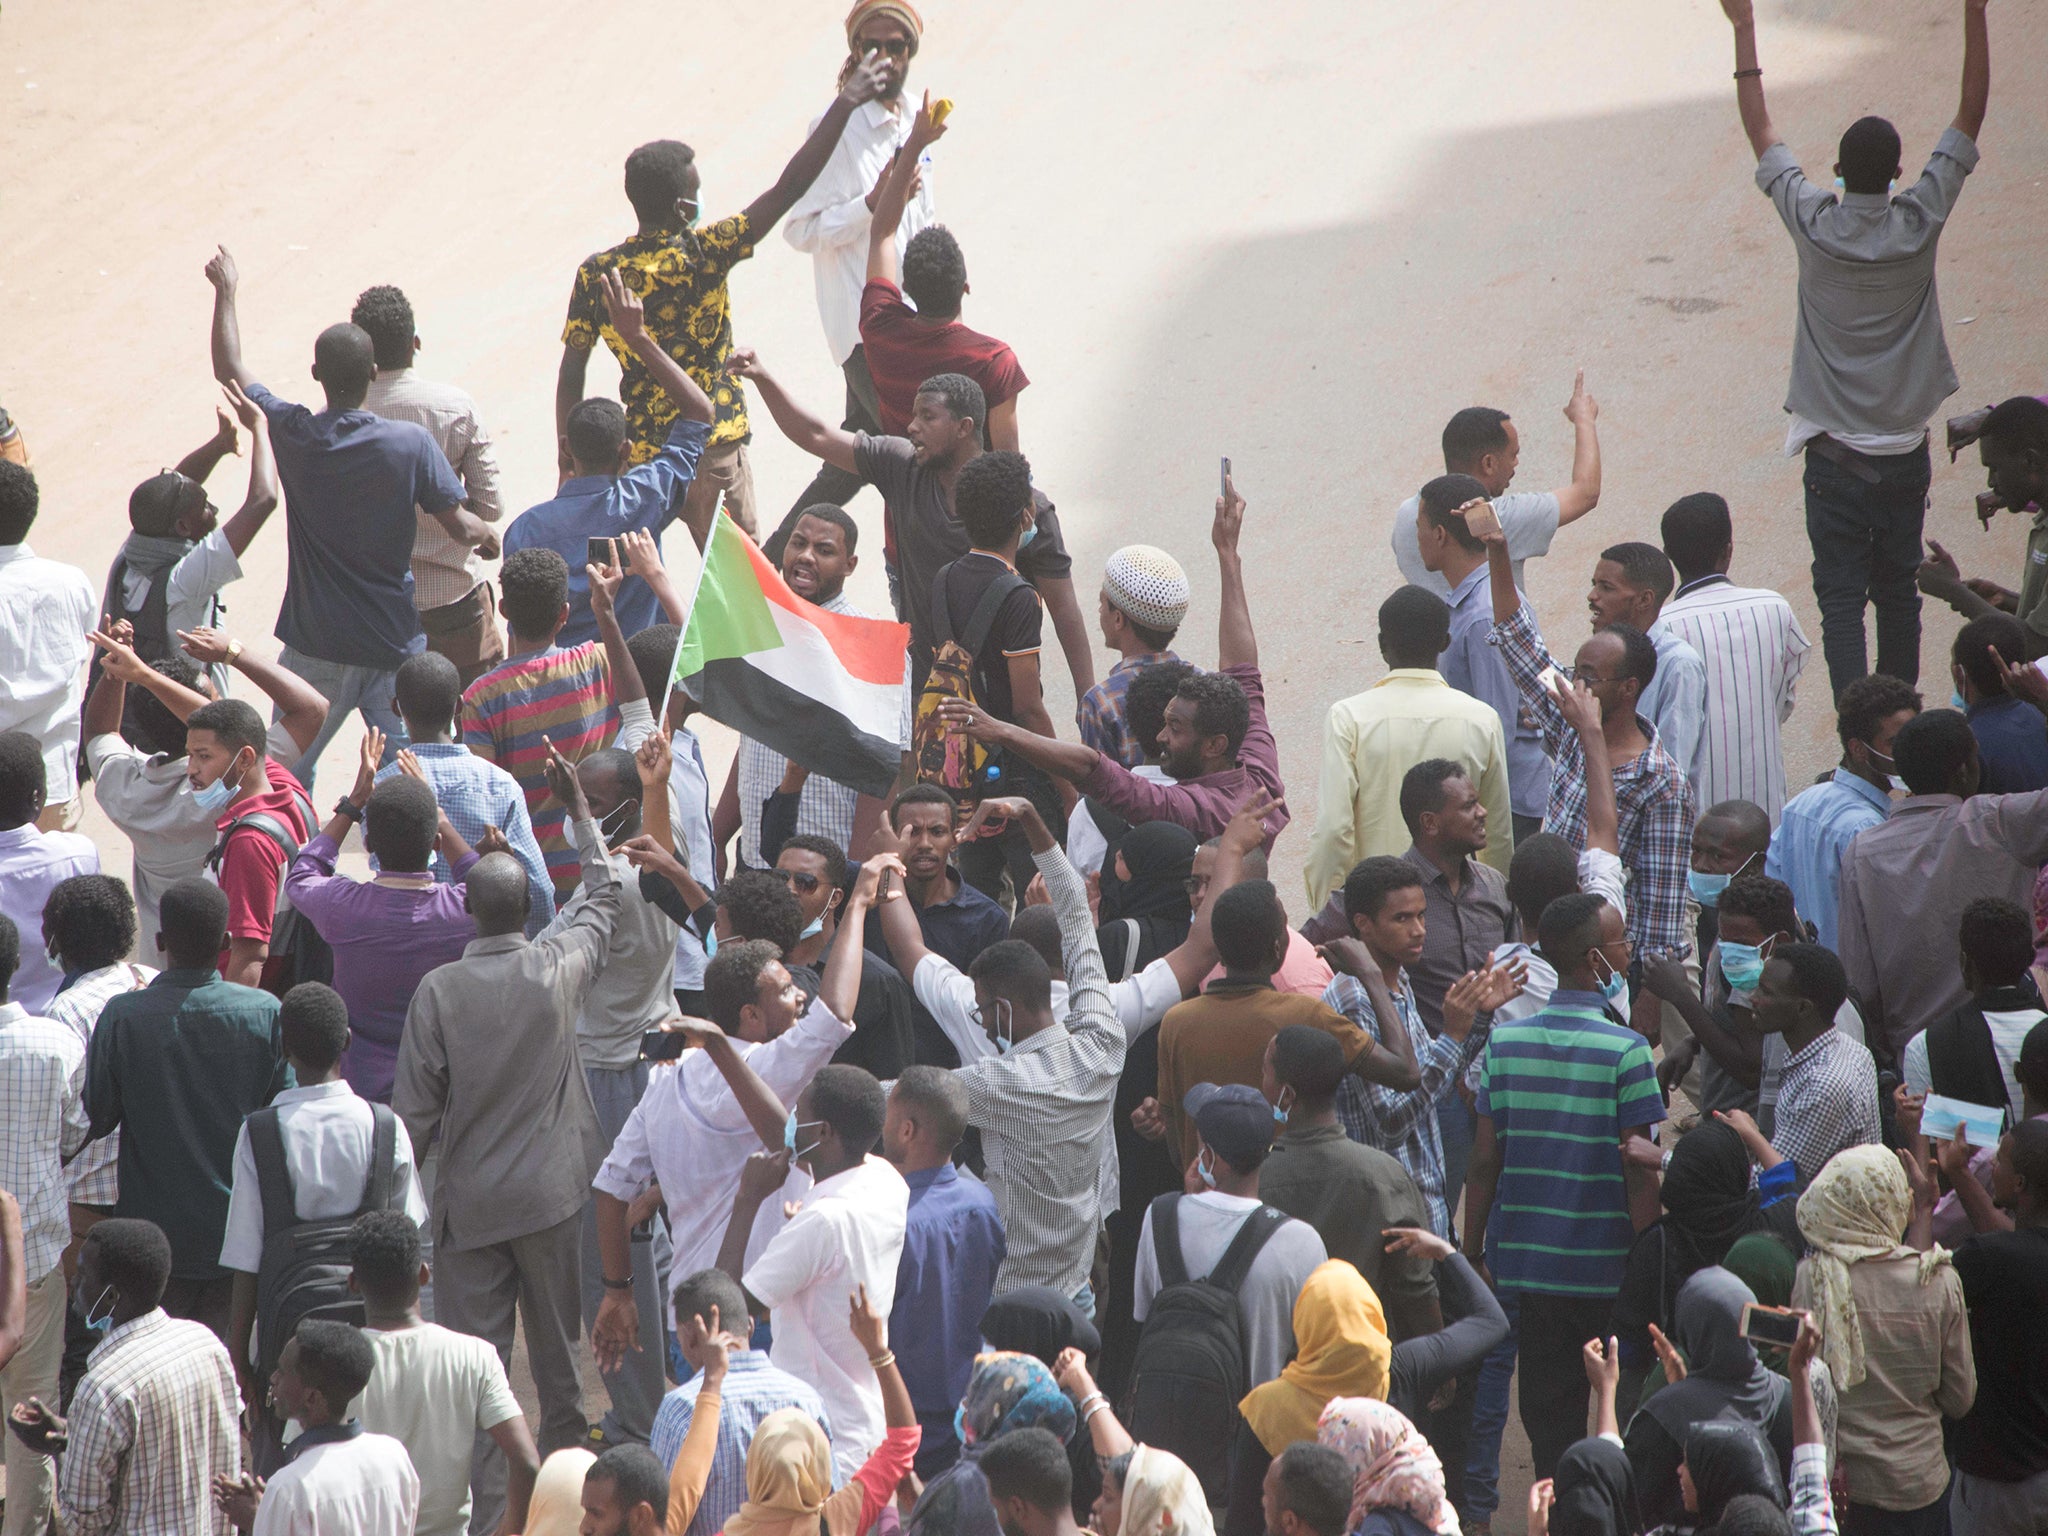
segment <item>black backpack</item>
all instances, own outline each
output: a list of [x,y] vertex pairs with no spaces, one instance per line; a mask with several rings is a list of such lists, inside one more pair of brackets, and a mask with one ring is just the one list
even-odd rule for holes
[[1208,1277],[1190,1280],[1183,1260],[1177,1215],[1180,1193],[1155,1198],[1149,1209],[1160,1286],[1138,1340],[1123,1418],[1134,1440],[1170,1452],[1197,1471],[1210,1505],[1221,1506],[1226,1500],[1228,1451],[1239,1414],[1238,1405],[1249,1389],[1246,1349],[1237,1294],[1259,1252],[1287,1217],[1266,1204],[1248,1215]]
[[[331,984],[333,976],[332,950],[312,922],[292,905],[284,889],[284,876],[302,848],[290,824],[266,812],[250,812],[233,820],[208,856],[207,865],[217,877],[229,843],[237,832],[247,827],[272,840],[283,853],[269,952],[261,977],[261,987],[281,998],[293,986],[303,982]],[[309,801],[302,795],[294,795],[295,805],[307,826],[320,826]]]
[[395,1164],[398,1118],[387,1105],[371,1104],[374,1124],[370,1167],[359,1209],[345,1216],[315,1221],[299,1219],[275,1105],[251,1113],[245,1122],[259,1179],[264,1221],[264,1243],[257,1284],[257,1380],[265,1382],[300,1321],[308,1318],[364,1324],[365,1310],[362,1298],[350,1291],[349,1233],[358,1217],[399,1206]]

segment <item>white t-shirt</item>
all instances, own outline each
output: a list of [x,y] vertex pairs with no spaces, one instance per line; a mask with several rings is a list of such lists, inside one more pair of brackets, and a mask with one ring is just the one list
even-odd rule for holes
[[[2025,1118],[2022,1092],[2016,1078],[2016,1062],[2027,1033],[2048,1016],[2039,1010],[2024,1009],[2002,1012],[1985,1012],[1984,1017],[1990,1028],[1994,1050],[2004,1076],[2014,1124]],[[1931,1091],[1931,1075],[1926,1034],[1923,1030],[1907,1041],[1902,1060],[1903,1080],[1912,1093],[1924,1095]]]
[[[374,1142],[374,1110],[343,1080],[281,1091],[275,1099],[287,1170],[293,1185],[295,1211],[302,1221],[325,1221],[354,1213],[363,1201]],[[261,1269],[265,1232],[260,1180],[246,1122],[238,1133],[233,1165],[233,1184],[220,1258],[223,1267],[254,1275]],[[395,1138],[394,1177],[404,1212],[423,1227],[429,1217],[415,1174],[410,1140],[401,1121]]]
[[270,1478],[256,1513],[252,1536],[330,1536],[341,1531],[353,1536],[412,1536],[419,1507],[420,1483],[403,1445],[389,1436],[366,1432],[349,1439],[311,1446]]
[[816,1387],[832,1421],[835,1482],[852,1478],[883,1438],[885,1427],[880,1384],[849,1324],[849,1301],[858,1285],[865,1285],[870,1304],[886,1315],[893,1306],[896,1278],[906,1227],[909,1190],[902,1176],[884,1160],[869,1154],[862,1163],[813,1186],[801,1207],[742,1276],[746,1290],[772,1311],[772,1365]]
[[419,1480],[416,1536],[460,1536],[467,1528],[471,1510],[470,1478],[474,1436],[518,1416],[521,1412],[495,1349],[483,1339],[430,1324],[390,1330],[364,1329],[377,1357],[376,1371],[354,1407],[366,1430],[394,1438],[404,1446]]
[[[1248,1387],[1276,1378],[1295,1350],[1291,1319],[1295,1302],[1310,1273],[1329,1257],[1321,1237],[1310,1224],[1289,1217],[1271,1235],[1254,1259],[1238,1297],[1247,1355]],[[1183,1262],[1190,1280],[1205,1277],[1214,1269],[1247,1217],[1260,1206],[1258,1200],[1207,1189],[1199,1194],[1181,1196],[1177,1211]],[[1143,1324],[1161,1287],[1150,1209],[1146,1211],[1137,1254],[1133,1318]]]
[[[1517,587],[1524,586],[1524,560],[1547,554],[1559,526],[1561,508],[1554,492],[1508,492],[1491,499],[1506,539]],[[1397,509],[1390,541],[1403,580],[1449,600],[1450,586],[1440,573],[1428,571],[1421,559],[1417,530],[1420,497],[1411,496]]]

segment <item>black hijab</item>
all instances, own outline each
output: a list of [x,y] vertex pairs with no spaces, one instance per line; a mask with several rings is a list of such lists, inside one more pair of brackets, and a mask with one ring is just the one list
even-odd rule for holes
[[1722,1418],[1692,1425],[1684,1440],[1685,1464],[1696,1491],[1699,1505],[1698,1525],[1703,1528],[1719,1522],[1730,1500],[1746,1493],[1770,1498],[1781,1510],[1788,1502],[1776,1454],[1753,1423]]
[[988,1349],[1032,1355],[1051,1368],[1064,1348],[1076,1347],[1092,1359],[1101,1349],[1101,1337],[1094,1323],[1067,1297],[1047,1286],[1026,1286],[1007,1292],[992,1301],[979,1324],[983,1340]]
[[[1111,980],[1122,980],[1177,947],[1186,937],[1193,918],[1187,888],[1198,840],[1186,828],[1158,820],[1133,827],[1115,844],[1105,862],[1100,901],[1098,939]],[[1127,881],[1114,877],[1114,858],[1120,853],[1131,878]],[[1136,956],[1125,966],[1131,935],[1125,920],[1136,924]]]
[[1676,1299],[1685,1282],[1702,1269],[1719,1265],[1736,1240],[1770,1225],[1750,1184],[1750,1160],[1738,1133],[1723,1121],[1703,1121],[1676,1144],[1660,1190],[1665,1214],[1636,1241],[1616,1304],[1615,1329],[1639,1348],[1643,1346],[1647,1324],[1655,1323],[1668,1334],[1674,1327]]
[[1568,1448],[1557,1463],[1554,1476],[1554,1500],[1549,1519],[1550,1536],[1633,1536],[1640,1527],[1631,1464],[1624,1450],[1606,1438],[1596,1436],[1580,1440]]

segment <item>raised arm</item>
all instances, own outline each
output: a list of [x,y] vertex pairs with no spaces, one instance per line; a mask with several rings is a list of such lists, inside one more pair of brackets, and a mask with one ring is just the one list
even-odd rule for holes
[[653,594],[668,620],[680,627],[687,624],[688,613],[661,559],[659,544],[653,536],[641,529],[630,529],[618,541],[620,555],[624,560],[627,574],[639,577]]
[[704,391],[646,329],[643,301],[626,285],[618,268],[600,273],[603,300],[612,327],[647,369],[654,383],[669,397],[683,419],[710,423],[713,416],[711,401]]
[[1964,0],[1964,58],[1959,109],[1952,126],[1974,142],[1980,133],[1988,106],[1990,72],[1987,15],[1987,0]]
[[921,157],[925,149],[945,133],[946,124],[934,120],[931,96],[927,90],[920,108],[913,116],[909,135],[880,182],[872,212],[867,277],[870,282],[879,279],[895,282],[899,276],[899,253],[896,248],[897,233],[920,170]]
[[1559,711],[1577,735],[1585,756],[1587,801],[1586,847],[1619,855],[1618,804],[1613,785],[1611,763],[1603,731],[1599,704],[1584,681],[1567,681],[1559,676],[1548,690]]
[[[565,342],[558,370],[555,407],[557,437],[565,432],[569,415],[584,398],[586,386],[590,346],[580,346],[574,342]],[[565,477],[573,473],[573,466],[568,458],[566,447],[558,449],[558,471]]]
[[222,459],[235,451],[238,441],[234,419],[225,409],[216,406],[217,430],[207,441],[189,453],[174,466],[174,471],[200,483],[205,482]]
[[1560,526],[1577,521],[1597,505],[1601,490],[1601,458],[1597,429],[1598,403],[1584,388],[1584,371],[1582,367],[1576,372],[1572,395],[1564,408],[1564,416],[1574,427],[1575,441],[1571,483],[1554,491],[1559,504]]
[[846,934],[845,940],[834,944],[822,979],[820,1001],[842,1022],[852,1022],[858,997],[865,947],[861,940],[867,912],[874,903],[882,870],[864,865],[839,921]]
[[783,1147],[788,1110],[775,1092],[739,1053],[730,1038],[715,1025],[701,1019],[686,1019],[664,1026],[665,1031],[681,1034],[691,1046],[704,1049],[734,1095],[751,1128],[768,1150]]
[[853,110],[878,95],[884,78],[873,60],[856,63],[848,73],[839,95],[783,170],[776,183],[745,209],[749,237],[757,241],[781,220],[809,188],[829,162]]
[[[121,685],[142,686],[157,697],[181,722],[210,701],[203,695],[156,671],[140,658],[128,643],[133,633],[125,621],[119,621],[106,631],[93,630],[87,638],[102,650],[103,681],[95,690],[93,704],[88,707],[87,725],[104,724],[110,707],[101,694],[109,679]],[[96,734],[118,733],[119,711],[115,710],[111,727]]]
[[233,381],[222,386],[250,440],[250,473],[248,489],[242,505],[222,528],[226,540],[237,558],[244,554],[261,528],[279,504],[281,491],[264,414]]
[[[1737,102],[1743,127],[1755,155],[1760,158],[1779,139],[1766,107],[1756,44],[1753,0],[1722,0],[1722,7],[1735,32],[1735,75]],[[1978,18],[1981,26],[1982,12],[1979,5]]]
[[245,387],[254,380],[242,360],[237,307],[238,269],[230,253],[221,245],[205,266],[205,274],[215,290],[211,332],[211,352],[214,375],[219,382]]
[[1212,542],[1217,552],[1220,576],[1218,666],[1246,665],[1256,667],[1258,663],[1257,645],[1243,583],[1243,568],[1238,546],[1246,503],[1234,489],[1234,479],[1225,477],[1224,493],[1217,498],[1212,526]]
[[[203,665],[226,664],[250,679],[278,708],[283,726],[301,752],[315,740],[325,723],[330,707],[326,698],[302,678],[248,650],[242,643],[217,630],[205,627],[177,633],[188,654]],[[181,719],[189,715],[154,685],[149,685]],[[166,687],[178,686],[165,680]]]
[[751,349],[735,347],[727,361],[728,373],[753,384],[782,434],[805,452],[850,473],[857,473],[854,434],[831,425],[797,405],[769,373]]

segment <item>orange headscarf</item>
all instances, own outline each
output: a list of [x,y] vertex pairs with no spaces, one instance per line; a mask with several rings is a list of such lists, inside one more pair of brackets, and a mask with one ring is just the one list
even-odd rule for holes
[[1387,1397],[1391,1351],[1383,1310],[1374,1290],[1351,1263],[1330,1259],[1311,1272],[1296,1301],[1293,1314],[1296,1355],[1276,1379],[1254,1388],[1241,1402],[1240,1410],[1264,1447],[1275,1456],[1296,1440],[1315,1440],[1319,1416],[1333,1397]]

